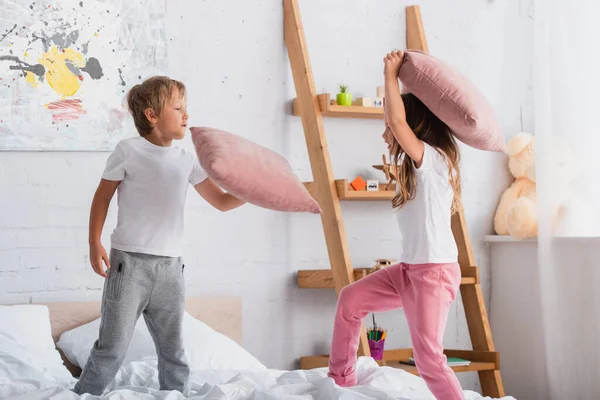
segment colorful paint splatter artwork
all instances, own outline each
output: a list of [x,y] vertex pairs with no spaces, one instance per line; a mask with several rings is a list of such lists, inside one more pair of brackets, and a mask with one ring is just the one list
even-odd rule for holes
[[151,75],[164,74],[167,68],[165,16],[166,0],[46,0],[42,1],[0,0],[0,150],[110,151],[120,139],[136,134],[127,111],[125,97],[128,89]]

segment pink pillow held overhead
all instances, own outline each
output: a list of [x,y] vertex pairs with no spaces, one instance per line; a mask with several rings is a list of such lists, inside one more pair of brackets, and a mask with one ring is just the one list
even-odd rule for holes
[[212,180],[218,185],[235,196],[245,201],[261,207],[278,211],[321,213],[318,203],[294,174],[288,162],[285,158],[273,151],[242,137],[221,130],[204,127],[190,127],[192,138],[200,164]]
[[436,58],[421,51],[415,50],[406,50],[399,72],[399,78],[403,85],[403,90],[410,92],[418,98],[439,118],[451,129],[454,136],[464,143],[477,149],[491,151],[507,153],[507,147],[500,123],[489,102],[480,90],[464,76],[447,64]]

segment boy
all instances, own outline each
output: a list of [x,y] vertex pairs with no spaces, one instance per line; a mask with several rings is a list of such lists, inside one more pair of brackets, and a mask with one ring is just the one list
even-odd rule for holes
[[[109,157],[91,206],[89,235],[90,259],[94,271],[105,278],[102,302],[102,316],[98,339],[95,343],[74,391],[79,394],[88,393],[99,396],[119,370],[126,353],[137,320],[142,313],[157,350],[160,389],[186,392],[189,374],[182,341],[182,323],[185,307],[185,289],[181,257],[184,208],[188,182],[210,204],[223,212],[242,206],[244,202],[222,190],[210,180],[200,167],[196,156],[180,148],[172,147],[173,140],[183,139],[187,126],[186,95],[184,83],[161,76],[155,76],[133,87],[128,94],[128,107],[140,136],[121,141]],[[109,258],[100,240],[101,234],[111,199],[118,188],[118,224],[111,236],[111,253]],[[106,275],[102,262],[109,268]]]

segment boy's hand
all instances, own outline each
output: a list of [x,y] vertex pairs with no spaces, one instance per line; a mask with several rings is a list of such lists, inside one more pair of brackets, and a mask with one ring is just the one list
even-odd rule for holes
[[404,55],[404,52],[399,50],[394,50],[386,55],[383,60],[384,62],[384,77],[387,79],[397,79],[400,66],[402,63]]
[[95,244],[90,244],[90,261],[93,268],[96,273],[105,278],[107,278],[107,274],[104,270],[102,263],[103,261],[107,268],[110,268],[110,264],[108,255],[102,244],[99,243]]
[[209,178],[208,178],[194,186],[195,190],[210,204],[217,209],[221,211],[228,211],[239,207],[246,202],[229,193],[225,192]]

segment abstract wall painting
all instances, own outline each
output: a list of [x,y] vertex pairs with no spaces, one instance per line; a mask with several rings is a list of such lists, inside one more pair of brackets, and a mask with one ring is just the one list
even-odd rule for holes
[[167,67],[166,8],[165,0],[0,0],[0,150],[31,151],[111,151],[118,141],[136,133],[127,111],[125,97],[129,88],[151,75],[165,74]]

